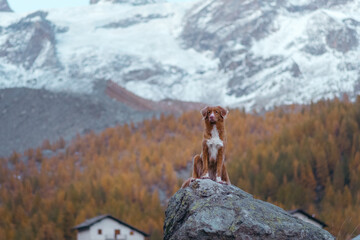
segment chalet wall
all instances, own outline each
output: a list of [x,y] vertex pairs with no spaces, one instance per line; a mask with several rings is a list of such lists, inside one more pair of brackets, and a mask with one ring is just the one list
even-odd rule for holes
[[84,230],[86,231],[78,231],[77,236],[77,240],[91,240],[90,235],[90,231],[88,230]]
[[[114,235],[115,229],[119,229],[120,231],[120,236],[117,237],[118,240],[144,240],[144,236],[133,230],[109,218],[106,218],[101,221],[91,226],[90,229],[91,240],[101,240],[114,239]],[[98,233],[98,229],[102,229],[102,233],[100,236]],[[130,232],[133,232],[133,235],[130,235]],[[88,240],[90,239],[85,239]]]

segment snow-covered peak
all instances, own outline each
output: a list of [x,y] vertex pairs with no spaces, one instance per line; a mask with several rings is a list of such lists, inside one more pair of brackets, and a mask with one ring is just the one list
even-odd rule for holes
[[54,69],[61,67],[56,56],[56,42],[55,35],[57,30],[55,25],[46,19],[47,15],[46,12],[39,11],[28,15],[25,17],[9,25],[4,29],[0,42],[0,56],[5,57],[7,64],[13,64],[18,67],[19,71],[21,69],[33,71],[36,69],[44,70],[48,68]]
[[187,16],[182,36],[184,46],[202,51],[211,51],[220,61],[220,68],[227,76],[226,87],[227,91],[224,95],[224,102],[231,103],[235,106],[244,106],[249,108],[270,107],[276,105],[295,103],[306,103],[324,98],[332,98],[346,93],[354,98],[359,93],[360,76],[358,59],[360,55],[359,43],[360,39],[360,2],[352,0],[337,1],[333,0],[317,1],[313,0],[291,1],[281,1],[277,0],[261,1],[251,0],[247,1],[229,0],[206,0],[196,5]]
[[[96,81],[110,79],[126,89],[142,97],[153,100],[169,99],[205,102],[211,104],[222,104],[250,109],[295,103],[307,103],[324,98],[332,98],[346,93],[352,98],[360,93],[360,2],[353,0],[305,0],[297,1],[271,0],[267,1],[249,0],[205,0],[177,2],[161,2],[153,0],[129,0],[124,4],[106,4],[107,0],[101,0],[102,4],[66,9],[54,9],[46,13],[38,13],[27,16],[3,13],[0,19],[0,88],[22,87],[43,88],[50,90],[92,93]],[[123,3],[126,1],[109,1]]]
[[7,0],[0,0],[0,12],[10,12],[12,11],[11,8],[10,8],[8,3]]
[[90,0],[90,4],[105,3],[117,3],[121,4],[124,3],[134,5],[141,5],[150,4],[154,3],[165,2],[165,0]]

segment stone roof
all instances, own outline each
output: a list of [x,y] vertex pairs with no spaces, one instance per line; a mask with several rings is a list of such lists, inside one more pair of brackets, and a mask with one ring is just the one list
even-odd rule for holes
[[323,228],[328,226],[328,225],[318,219],[307,213],[304,210],[300,209],[297,209],[293,210],[287,211],[291,214],[299,213],[305,216],[311,220],[316,222],[320,224]]

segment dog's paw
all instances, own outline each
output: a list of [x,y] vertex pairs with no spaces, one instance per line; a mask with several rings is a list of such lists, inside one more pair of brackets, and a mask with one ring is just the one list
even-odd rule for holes
[[201,179],[210,179],[210,177],[206,176],[202,176]]
[[228,185],[228,183],[227,182],[222,180],[221,177],[216,177],[216,182],[224,185]]
[[209,174],[207,172],[205,175],[201,176],[201,179],[210,179]]

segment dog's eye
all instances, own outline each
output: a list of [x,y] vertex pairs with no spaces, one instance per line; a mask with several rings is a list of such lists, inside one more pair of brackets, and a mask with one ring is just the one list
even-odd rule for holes
[[215,111],[216,114],[218,114],[218,111]]

